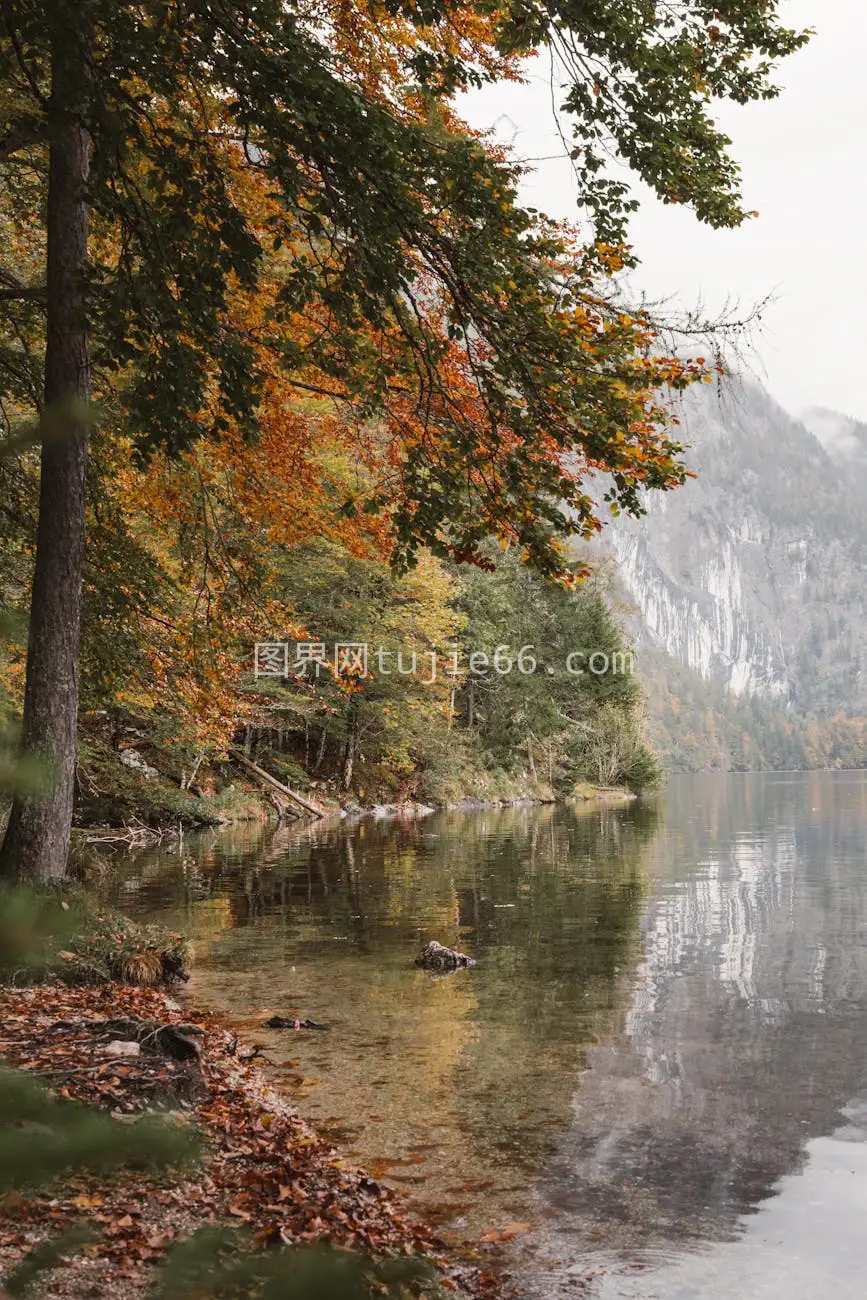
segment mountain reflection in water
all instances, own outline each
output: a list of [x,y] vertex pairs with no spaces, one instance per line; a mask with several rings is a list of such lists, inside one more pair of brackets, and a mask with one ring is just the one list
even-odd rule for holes
[[[472,1234],[521,1222],[512,1264],[529,1295],[564,1296],[595,1273],[594,1292],[607,1296],[854,1296],[867,1251],[861,1244],[867,1192],[867,862],[867,777],[843,773],[676,778],[662,800],[620,806],[443,813],[410,823],[372,822],[295,831],[230,830],[127,860],[113,890],[119,905],[187,929],[196,939],[195,999],[227,1008],[278,1063],[274,1078],[311,1118],[330,1125],[350,1154],[408,1191],[447,1228]],[[438,981],[412,967],[413,955],[434,936],[477,957],[478,967]],[[325,1034],[269,1033],[260,1024],[274,1010],[306,1013],[331,1026]]]

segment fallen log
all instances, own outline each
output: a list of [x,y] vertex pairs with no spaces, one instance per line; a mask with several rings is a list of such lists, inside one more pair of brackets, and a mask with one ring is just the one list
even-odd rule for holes
[[256,764],[240,751],[231,746],[229,751],[240,764],[255,775],[258,779],[295,803],[312,816],[318,819],[324,818],[324,811],[316,805],[302,797],[286,785],[282,783]]
[[268,799],[275,809],[280,823],[286,820],[301,820],[304,815],[303,810],[294,805],[288,797],[263,782],[263,787]]

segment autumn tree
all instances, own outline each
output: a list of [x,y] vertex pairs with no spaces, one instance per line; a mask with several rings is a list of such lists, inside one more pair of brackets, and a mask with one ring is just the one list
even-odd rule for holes
[[[343,407],[380,475],[378,490],[347,502],[345,509],[387,512],[397,561],[409,564],[420,543],[471,560],[488,532],[508,536],[547,573],[565,569],[555,540],[597,528],[597,509],[583,482],[588,469],[610,471],[613,501],[637,511],[642,488],[676,486],[685,471],[655,394],[661,383],[684,384],[696,371],[660,354],[650,321],[624,311],[599,283],[623,262],[618,244],[631,199],[603,162],[613,150],[669,201],[689,203],[711,225],[735,225],[744,219],[736,168],[710,114],[715,98],[747,100],[773,94],[770,65],[804,40],[778,23],[776,0],[734,0],[720,8],[679,0],[659,10],[638,0],[603,6],[427,0],[295,8],[278,0],[1,0],[0,155],[4,222],[28,248],[0,266],[6,415],[39,417],[41,504],[31,614],[22,744],[51,763],[54,778],[43,795],[16,798],[3,848],[2,871],[55,878],[64,872],[72,803],[87,462],[92,390],[122,418],[141,455],[156,447],[175,454],[205,433],[236,429],[254,438],[269,375]],[[518,202],[519,167],[461,127],[449,103],[455,90],[514,72],[517,59],[552,44],[574,78],[566,99],[576,124],[575,158],[595,236],[579,241]],[[279,283],[256,325],[239,309],[276,270]],[[248,201],[255,180],[268,202]]]

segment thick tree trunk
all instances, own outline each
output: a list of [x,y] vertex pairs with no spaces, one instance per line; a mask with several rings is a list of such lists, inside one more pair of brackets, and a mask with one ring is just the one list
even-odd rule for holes
[[84,552],[88,423],[85,409],[90,397],[90,365],[86,315],[86,279],[88,248],[88,180],[90,145],[86,121],[90,77],[87,33],[79,27],[76,31],[55,19],[52,47],[52,82],[49,109],[49,162],[47,228],[47,325],[45,375],[45,414],[41,461],[40,509],[31,605],[22,740],[23,754],[40,758],[47,767],[45,785],[37,792],[16,796],[0,858],[0,875],[58,879],[66,873],[73,802],[78,697],[81,596]]

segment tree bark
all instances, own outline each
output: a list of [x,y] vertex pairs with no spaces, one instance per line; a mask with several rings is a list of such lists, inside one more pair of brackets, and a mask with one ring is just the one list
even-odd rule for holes
[[321,767],[325,754],[328,736],[327,728],[323,725],[320,735],[316,758],[313,767],[313,772],[318,773]]
[[347,791],[350,787],[354,768],[355,750],[355,734],[351,732],[345,743],[342,773],[342,788]]
[[343,755],[342,780],[342,786],[344,790],[348,790],[351,784],[357,747],[357,717],[354,699],[349,705],[349,728]]
[[15,796],[0,860],[0,875],[52,880],[66,874],[73,803],[79,685],[79,655],[89,421],[86,412],[91,390],[86,293],[89,211],[87,189],[91,145],[86,125],[90,85],[89,38],[82,18],[71,13],[72,6],[56,6],[64,13],[52,15],[52,79],[48,113],[49,164],[47,210],[47,326],[39,520],[31,605],[22,736],[23,755],[38,758],[46,767],[44,785],[38,791]]

